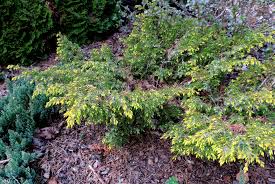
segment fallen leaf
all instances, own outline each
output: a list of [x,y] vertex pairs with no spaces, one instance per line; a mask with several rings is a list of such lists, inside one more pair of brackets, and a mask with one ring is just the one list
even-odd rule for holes
[[45,172],[43,175],[43,177],[47,179],[50,178],[50,173],[49,172]]
[[58,184],[57,179],[54,177],[52,177],[52,178],[48,180],[47,184]]

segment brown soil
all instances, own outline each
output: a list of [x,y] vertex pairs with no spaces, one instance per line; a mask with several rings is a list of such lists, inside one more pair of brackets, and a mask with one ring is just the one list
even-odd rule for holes
[[[170,176],[176,176],[180,183],[191,184],[221,184],[219,183],[229,184],[236,183],[236,177],[239,171],[240,164],[227,164],[221,167],[217,162],[204,161],[191,157],[178,157],[174,160],[170,150],[170,145],[169,141],[160,139],[160,134],[157,132],[152,132],[139,138],[132,138],[127,145],[122,148],[109,150],[101,143],[102,137],[106,131],[103,126],[83,125],[69,129],[62,127],[63,123],[57,123],[49,130],[56,129],[60,131],[49,131],[53,136],[46,135],[46,137],[56,138],[47,140],[37,134],[35,140],[36,152],[44,153],[40,159],[38,164],[40,168],[40,179],[39,183],[79,184],[88,184],[92,183],[99,184],[107,183],[112,184],[122,183],[123,184],[147,184],[164,183]],[[248,174],[250,184],[270,184],[275,181],[275,161],[266,161],[265,169],[258,166],[251,166]]]
[[44,70],[48,69],[48,68],[53,66],[57,64],[58,62],[58,60],[55,53],[51,53],[53,54],[50,54],[46,60],[41,61],[37,63],[35,63],[31,66],[29,67],[32,68],[39,68],[39,70]]
[[88,59],[90,56],[91,50],[97,48],[95,49],[101,48],[102,45],[107,45],[111,47],[114,55],[116,56],[114,57],[120,58],[123,54],[124,44],[123,46],[122,40],[128,35],[129,35],[132,29],[132,25],[133,24],[129,23],[126,25],[121,27],[118,31],[118,32],[113,34],[106,39],[107,40],[99,41],[95,42],[89,45],[86,45],[82,47],[82,50],[85,54]]

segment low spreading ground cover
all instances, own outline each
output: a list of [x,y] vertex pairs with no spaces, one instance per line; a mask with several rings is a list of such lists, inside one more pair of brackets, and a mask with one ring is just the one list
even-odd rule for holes
[[[273,32],[264,32],[247,28],[238,29],[233,33],[218,25],[202,22],[195,18],[183,17],[180,11],[170,7],[165,3],[154,1],[145,3],[138,8],[143,12],[137,15],[132,33],[124,41],[126,46],[123,59],[114,57],[110,48],[105,45],[92,51],[91,58],[86,59],[78,45],[71,42],[64,36],[59,35],[57,52],[60,63],[45,71],[25,71],[22,77],[27,77],[36,83],[35,96],[43,94],[50,98],[47,107],[59,106],[67,119],[68,127],[84,122],[105,124],[110,130],[106,135],[104,142],[112,146],[121,145],[126,142],[129,136],[136,135],[149,130],[159,128],[160,123],[166,125],[164,137],[172,140],[172,152],[179,155],[194,155],[200,158],[219,161],[220,164],[238,161],[244,164],[245,172],[251,163],[257,163],[263,166],[262,158],[266,156],[272,159],[274,155],[275,140],[274,115],[274,55],[264,51],[261,58],[252,53],[274,43]],[[132,81],[153,81],[153,87],[146,89],[141,88],[137,85],[130,89],[126,86]],[[177,117],[167,117],[172,107]]]

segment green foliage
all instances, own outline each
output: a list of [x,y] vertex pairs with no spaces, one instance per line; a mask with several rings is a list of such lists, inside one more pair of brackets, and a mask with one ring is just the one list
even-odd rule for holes
[[[250,31],[245,32],[243,36],[237,34],[232,37],[228,37],[220,32],[216,35],[217,31],[212,31],[208,31],[204,29],[204,35],[207,39],[200,35],[201,41],[191,42],[186,35],[180,42],[176,51],[181,57],[176,56],[181,62],[188,54],[188,61],[184,62],[185,76],[192,79],[186,86],[186,96],[183,101],[183,106],[185,113],[183,124],[174,126],[165,136],[172,138],[172,151],[177,153],[186,155],[193,154],[200,158],[205,158],[215,160],[219,160],[220,164],[240,160],[245,161],[245,170],[248,170],[248,165],[255,162],[263,166],[263,162],[259,158],[266,153],[273,159],[274,136],[275,130],[270,115],[274,108],[275,103],[274,98],[274,91],[271,84],[270,78],[274,77],[274,62],[271,58],[261,62],[254,57],[248,55],[252,48],[260,47],[266,42],[271,42],[272,37]],[[260,118],[267,118],[267,120],[261,122]],[[196,30],[193,28],[196,38]]]
[[80,43],[84,43],[96,33],[100,33],[108,31],[112,28],[116,28],[120,23],[121,16],[120,7],[120,1],[116,0],[71,0],[55,0],[55,5],[57,10],[60,17],[59,23],[60,31],[68,36],[72,41]]
[[179,183],[176,177],[174,176],[170,177],[165,183],[166,184],[179,184]]
[[73,61],[80,61],[84,59],[84,55],[81,51],[80,47],[75,43],[71,43],[73,42],[69,41],[67,37],[62,35],[60,32],[57,36],[57,45],[58,45],[56,53],[58,54],[58,58],[61,63],[70,63]]
[[[171,89],[167,88],[161,89],[160,90],[144,91],[137,90],[130,92],[122,92],[118,94],[111,93],[111,100],[108,102],[104,102],[103,108],[106,114],[110,114],[108,118],[109,123],[113,128],[111,134],[108,134],[104,141],[105,143],[109,143],[110,146],[116,146],[111,144],[114,142],[118,142],[123,143],[122,138],[127,139],[131,135],[137,135],[144,132],[145,130],[157,128],[153,120],[156,114],[158,114],[165,104],[176,97],[176,96],[180,96],[182,88],[176,87]],[[118,137],[122,140],[117,140]]]
[[62,62],[60,65],[51,68],[45,71],[35,71],[25,72],[25,75],[32,76],[37,85],[34,95],[41,94],[46,94],[50,99],[46,106],[52,106],[61,105],[61,110],[67,118],[68,127],[72,127],[75,123],[80,124],[82,120],[93,123],[104,123],[113,130],[106,135],[105,142],[112,146],[121,144],[131,135],[140,134],[146,129],[155,127],[152,119],[161,108],[165,104],[176,96],[180,95],[181,87],[165,88],[158,90],[143,91],[138,89],[134,91],[129,91],[125,90],[124,79],[125,73],[121,68],[119,63],[112,53],[110,47],[104,46],[100,49],[93,50],[91,58],[87,61],[81,60],[81,53],[71,55],[72,47],[74,51],[82,52],[73,43],[69,43],[66,37],[61,36],[59,40],[58,55]]
[[[272,81],[274,77],[274,58],[266,55],[264,62],[250,54],[262,48],[265,43],[275,43],[271,35],[264,34],[256,30],[244,29],[230,36],[225,29],[215,24],[206,26],[196,19],[188,18],[179,18],[181,13],[173,14],[168,12],[173,10],[157,1],[153,1],[143,5],[150,8],[138,16],[132,34],[126,40],[127,48],[125,52],[125,62],[137,78],[153,78],[170,83],[183,83],[184,88],[183,92],[182,107],[185,111],[182,124],[172,125],[164,137],[172,139],[172,152],[182,155],[193,155],[202,158],[217,160],[222,164],[237,161],[245,162],[245,172],[248,169],[248,165],[255,162],[263,166],[263,162],[260,158],[266,153],[272,158],[274,157],[275,130],[273,125],[274,119],[274,91]],[[172,36],[167,37],[162,35]]]
[[[67,0],[55,0],[54,3],[35,0],[28,1],[26,0],[17,0],[13,1],[5,0],[1,0],[0,6],[1,16],[0,20],[1,24],[0,36],[0,64],[2,65],[19,63],[26,65],[31,64],[36,59],[43,56],[46,52],[49,45],[48,41],[52,38],[53,32],[61,31],[74,41],[80,43],[85,43],[95,35],[101,33],[109,31],[114,28],[116,28],[120,25],[121,19],[120,0],[73,0],[75,1]],[[52,14],[53,12],[53,16],[59,15],[57,17],[53,18]]]
[[45,44],[47,41],[47,37],[49,37],[49,32],[51,29],[53,24],[52,22],[51,15],[48,9],[42,1],[34,0],[12,0],[14,1],[6,0],[1,0],[0,5],[0,10],[1,14],[0,21],[1,26],[0,33],[0,65],[12,64],[16,63],[25,64],[29,64],[36,58],[45,54]]
[[143,10],[149,5],[149,9],[142,14],[137,15],[133,30],[129,37],[126,38],[125,43],[128,48],[124,51],[125,59],[124,57],[125,63],[130,65],[132,73],[139,78],[146,78],[147,76],[152,74],[156,71],[160,71],[159,77],[160,76],[167,71],[161,66],[166,63],[165,59],[167,49],[171,47],[176,39],[184,34],[188,29],[188,24],[194,24],[187,19],[182,19],[181,15],[176,15],[177,11],[162,4],[162,6],[155,6],[158,4],[156,0],[142,6],[138,6],[139,10]]
[[5,80],[5,76],[4,72],[0,72],[0,81],[1,81]]
[[[172,125],[177,123],[181,120],[183,115],[183,111],[182,107],[178,104],[173,104],[173,101],[170,101],[170,102],[164,105],[156,114],[154,118],[156,120],[156,127],[158,127],[161,131],[166,132]],[[174,101],[177,99],[173,99]],[[177,101],[180,102],[180,100]]]
[[[148,7],[144,13],[137,15],[136,21],[132,33],[124,40],[127,48],[124,52],[125,57],[124,59],[126,64],[129,65],[132,72],[137,78],[147,78],[152,75],[162,81],[170,82],[183,79],[186,72],[188,72],[193,63],[200,62],[199,64],[204,65],[217,57],[217,53],[227,52],[233,47],[238,47],[239,45],[246,44],[246,48],[241,48],[249,50],[262,39],[263,35],[247,30],[243,30],[245,36],[242,40],[243,33],[240,32],[235,34],[233,38],[227,35],[227,30],[223,29],[217,25],[208,26],[204,26],[197,19],[191,18],[182,18],[182,13],[168,6],[160,1],[151,1],[138,8],[143,10]],[[219,40],[215,40],[216,36]]]
[[[37,85],[34,95],[44,94],[50,98],[47,106],[60,106],[70,127],[83,121],[90,123],[105,123],[110,130],[103,141],[111,146],[123,144],[129,136],[139,134],[149,129],[153,129],[164,122],[169,126],[169,130],[163,137],[172,139],[172,152],[181,155],[194,155],[199,158],[219,161],[221,164],[238,161],[245,163],[244,171],[247,171],[249,164],[257,163],[263,166],[262,157],[267,154],[270,158],[274,157],[275,130],[274,123],[274,56],[268,54],[258,58],[254,54],[267,43],[274,44],[274,39],[271,33],[264,34],[257,30],[243,29],[230,35],[227,30],[215,24],[203,25],[200,20],[192,18],[183,18],[181,12],[177,11],[161,1],[149,1],[138,8],[145,11],[139,14],[132,33],[125,41],[127,47],[124,52],[123,62],[114,57],[110,49],[106,46],[92,51],[92,57],[86,61],[79,47],[69,41],[66,37],[60,36],[58,51],[58,56],[61,61],[59,65],[44,71],[27,71],[23,74],[32,78]],[[128,90],[126,82],[133,73],[133,80],[154,80],[157,84],[161,84],[159,88],[146,90],[136,88],[132,91]],[[175,125],[175,121],[182,122]]]
[[32,136],[37,122],[41,122],[46,121],[50,112],[49,110],[44,108],[45,105],[48,99],[44,96],[40,95],[33,99],[32,98],[32,94],[34,89],[34,85],[27,82],[23,80],[19,80],[14,82],[9,82],[9,91],[8,95],[0,99],[0,146],[0,160],[9,159],[8,163],[1,168],[0,175],[0,183],[34,183],[35,171],[29,167],[30,162],[35,159],[35,155],[27,152],[28,147],[32,140]]
[[0,183],[6,184],[17,184],[19,183],[34,184],[35,171],[29,167],[29,163],[35,159],[36,157],[35,155],[28,153],[24,151],[12,150],[7,150],[6,152],[11,159],[9,161],[7,165],[5,165],[4,169],[1,170],[0,175],[0,179],[1,179]]

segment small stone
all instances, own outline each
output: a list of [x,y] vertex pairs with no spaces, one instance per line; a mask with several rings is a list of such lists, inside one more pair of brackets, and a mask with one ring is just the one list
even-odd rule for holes
[[96,154],[92,155],[91,158],[92,160],[96,160],[101,161],[102,159],[102,155]]
[[158,161],[158,157],[155,157],[154,162],[157,163]]
[[100,164],[100,163],[97,159],[93,164],[93,168],[98,168]]
[[103,170],[99,173],[102,175],[106,175],[110,172],[110,168],[107,168]]
[[86,166],[85,162],[81,161],[79,165],[81,166],[79,167],[85,167]]
[[50,177],[50,173],[49,172],[45,172],[43,175],[44,178],[49,179]]
[[33,138],[32,143],[35,147],[41,147],[45,145],[45,144],[42,140],[37,138]]
[[272,183],[270,184],[275,184],[275,178],[268,178],[268,181]]
[[148,165],[153,165],[154,163],[152,159],[150,157],[148,160]]
[[49,166],[47,163],[43,163],[40,167],[45,170],[48,170]]
[[194,163],[194,161],[187,159],[186,160],[188,164],[193,165]]
[[76,167],[72,167],[72,169],[74,172],[78,172],[78,169]]

